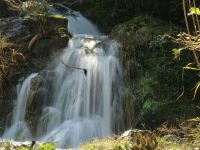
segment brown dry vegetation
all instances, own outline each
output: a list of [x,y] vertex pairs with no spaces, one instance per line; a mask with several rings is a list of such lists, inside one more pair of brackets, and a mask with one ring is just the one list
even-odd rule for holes
[[200,56],[199,58],[200,52],[200,30],[199,15],[200,15],[197,11],[196,5],[196,1],[194,0],[183,0],[182,2],[184,14],[185,24],[186,28],[186,32],[179,33],[176,38],[170,37],[172,38],[174,42],[181,45],[181,47],[177,49],[173,49],[173,51],[175,55],[175,57],[179,57],[183,50],[190,51],[192,52],[193,56],[193,60],[190,61],[184,68],[183,66],[183,71],[186,70],[196,71],[198,76],[197,79],[198,80],[194,88],[194,94],[193,99],[196,96],[200,86],[200,82],[199,78],[200,74]]
[[8,76],[12,76],[12,72],[13,74],[16,70],[15,69],[11,71],[11,66],[18,63],[19,62],[24,62],[25,60],[25,56],[24,58],[23,54],[19,53],[17,49],[13,47],[13,44],[9,43],[5,37],[0,37],[0,96],[3,97],[4,95],[4,93],[5,87],[8,81]]
[[158,145],[156,150],[170,150],[168,149],[175,150],[187,150],[200,149],[200,118],[195,118],[184,121],[183,121],[177,126],[176,127],[168,124],[166,123],[157,129],[157,139]]

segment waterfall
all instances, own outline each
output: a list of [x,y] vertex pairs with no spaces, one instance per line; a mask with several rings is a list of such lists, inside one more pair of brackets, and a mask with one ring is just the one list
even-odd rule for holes
[[12,139],[16,139],[16,136],[20,137],[21,139],[30,138],[30,133],[24,120],[25,118],[26,111],[26,107],[28,99],[28,95],[30,91],[30,87],[31,79],[38,75],[35,73],[33,74],[32,74],[25,79],[21,87],[18,87],[21,85],[18,85],[17,90],[17,104],[13,114],[13,120],[12,125],[9,130],[8,130],[5,132],[3,137],[6,138]]
[[[5,131],[3,138],[18,140],[27,140],[34,139],[46,142],[48,141],[55,142],[60,147],[66,147],[67,144],[73,147],[92,139],[109,136],[113,133],[120,123],[122,115],[121,108],[121,95],[120,89],[122,85],[122,72],[118,56],[119,44],[100,33],[96,27],[79,13],[76,12],[77,17],[68,17],[69,31],[73,33],[73,37],[69,42],[68,47],[64,49],[62,53],[58,56],[40,73],[32,74],[25,79],[22,85],[18,85],[19,89],[18,91],[17,102],[13,115],[13,121],[11,127]],[[30,98],[33,93],[33,89],[40,90],[38,89],[43,89],[44,96],[42,102],[40,115],[37,124],[36,131],[31,131],[26,122],[25,118],[27,110],[27,105],[32,101],[36,101],[38,97],[32,99]],[[32,84],[39,79],[37,78],[42,78],[43,84],[38,84],[35,89]]]

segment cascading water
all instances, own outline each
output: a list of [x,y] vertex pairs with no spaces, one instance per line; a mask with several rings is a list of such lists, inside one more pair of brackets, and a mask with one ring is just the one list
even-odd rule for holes
[[[85,18],[81,14],[77,13],[77,18],[69,17],[69,29],[74,35],[70,41],[68,46],[60,56],[56,57],[54,61],[43,71],[47,74],[43,78],[46,84],[43,84],[43,88],[46,89],[46,93],[48,93],[43,103],[39,119],[37,125],[37,132],[35,135],[27,126],[25,117],[26,115],[26,106],[30,99],[32,81],[40,76],[40,73],[36,74],[31,74],[23,83],[18,91],[17,104],[13,116],[12,126],[4,133],[3,138],[18,140],[29,140],[34,139],[46,142],[47,141],[55,142],[60,148],[69,145],[74,147],[93,138],[103,137],[111,135],[115,129],[119,126],[122,113],[120,111],[120,88],[122,84],[122,74],[119,61],[117,58],[119,46],[117,42],[109,40],[107,36],[104,36]],[[52,85],[51,90],[48,90],[48,84]],[[49,81],[50,76],[53,76],[51,80]]]

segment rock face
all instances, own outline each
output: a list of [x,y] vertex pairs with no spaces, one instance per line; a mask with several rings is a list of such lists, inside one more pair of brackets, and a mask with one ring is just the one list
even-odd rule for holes
[[45,28],[45,34],[39,36],[38,38],[33,45],[29,49],[28,44],[29,46],[30,42],[37,34],[41,34],[39,29],[40,27],[38,22],[30,18],[24,17],[8,17],[10,18],[6,18],[0,19],[0,35],[7,38],[9,42],[12,42],[14,46],[18,48],[21,52],[25,53],[29,53],[30,50],[33,55],[33,56],[37,57],[41,56],[46,57],[50,55],[57,50],[59,50],[67,45],[69,37],[71,37],[70,33],[67,32],[67,20],[57,19],[51,19],[51,18],[47,20]]
[[[67,46],[69,38],[71,37],[70,33],[67,30],[67,19],[48,18],[44,26],[45,30],[45,34],[41,34],[40,27],[39,23],[35,20],[31,18],[27,17],[15,17],[1,18],[0,16],[0,37],[5,37],[8,43],[4,51],[9,58],[9,62],[5,76],[5,83],[6,87],[4,88],[3,95],[0,99],[0,126],[4,128],[6,120],[8,114],[12,112],[13,106],[13,101],[16,96],[16,86],[20,78],[25,77],[30,73],[37,72],[41,70],[46,67],[47,61],[49,61],[52,56],[59,52],[63,48]],[[36,93],[34,88],[34,86],[32,94],[29,99],[35,99],[37,96],[37,104],[45,95],[45,90],[42,86]],[[39,35],[37,39],[33,40],[37,35]],[[0,133],[4,129],[0,128]],[[38,83],[39,85],[39,81],[34,81]],[[29,46],[32,41],[31,47]],[[38,84],[36,87],[38,88]]]
[[0,3],[0,11],[1,9],[0,13],[0,17],[7,17],[9,14],[9,12],[6,4],[5,1],[1,0]]
[[48,102],[51,103],[51,98],[48,94],[49,92],[50,94],[53,89],[53,82],[56,76],[55,77],[55,72],[45,70],[37,75],[36,77],[31,80],[31,86],[30,93],[28,99],[28,106],[33,105],[35,103],[37,104],[37,108],[41,107],[41,106],[48,98]]
[[30,92],[28,97],[27,112],[26,119],[30,126],[33,134],[35,133],[38,123],[40,117],[43,110],[42,111],[43,105],[47,104],[46,103],[50,104],[51,102],[52,97],[48,94],[53,90],[53,81],[55,76],[54,72],[46,71],[42,71],[44,72],[39,73],[36,77],[31,80],[31,85]]
[[153,133],[147,130],[141,130],[135,129],[133,130],[129,130],[124,132],[119,138],[119,140],[123,140],[130,141],[132,144],[133,149],[136,150],[153,150],[155,149],[157,144],[155,136]]

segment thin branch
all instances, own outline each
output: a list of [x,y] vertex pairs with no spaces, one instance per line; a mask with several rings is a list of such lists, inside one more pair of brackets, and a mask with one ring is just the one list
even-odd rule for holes
[[187,30],[187,33],[190,34],[189,26],[187,16],[186,5],[185,0],[183,0],[183,5],[184,17]]
[[65,64],[63,61],[60,62],[68,68],[72,68],[75,69],[83,70],[85,75],[87,75],[87,69],[76,67]]

